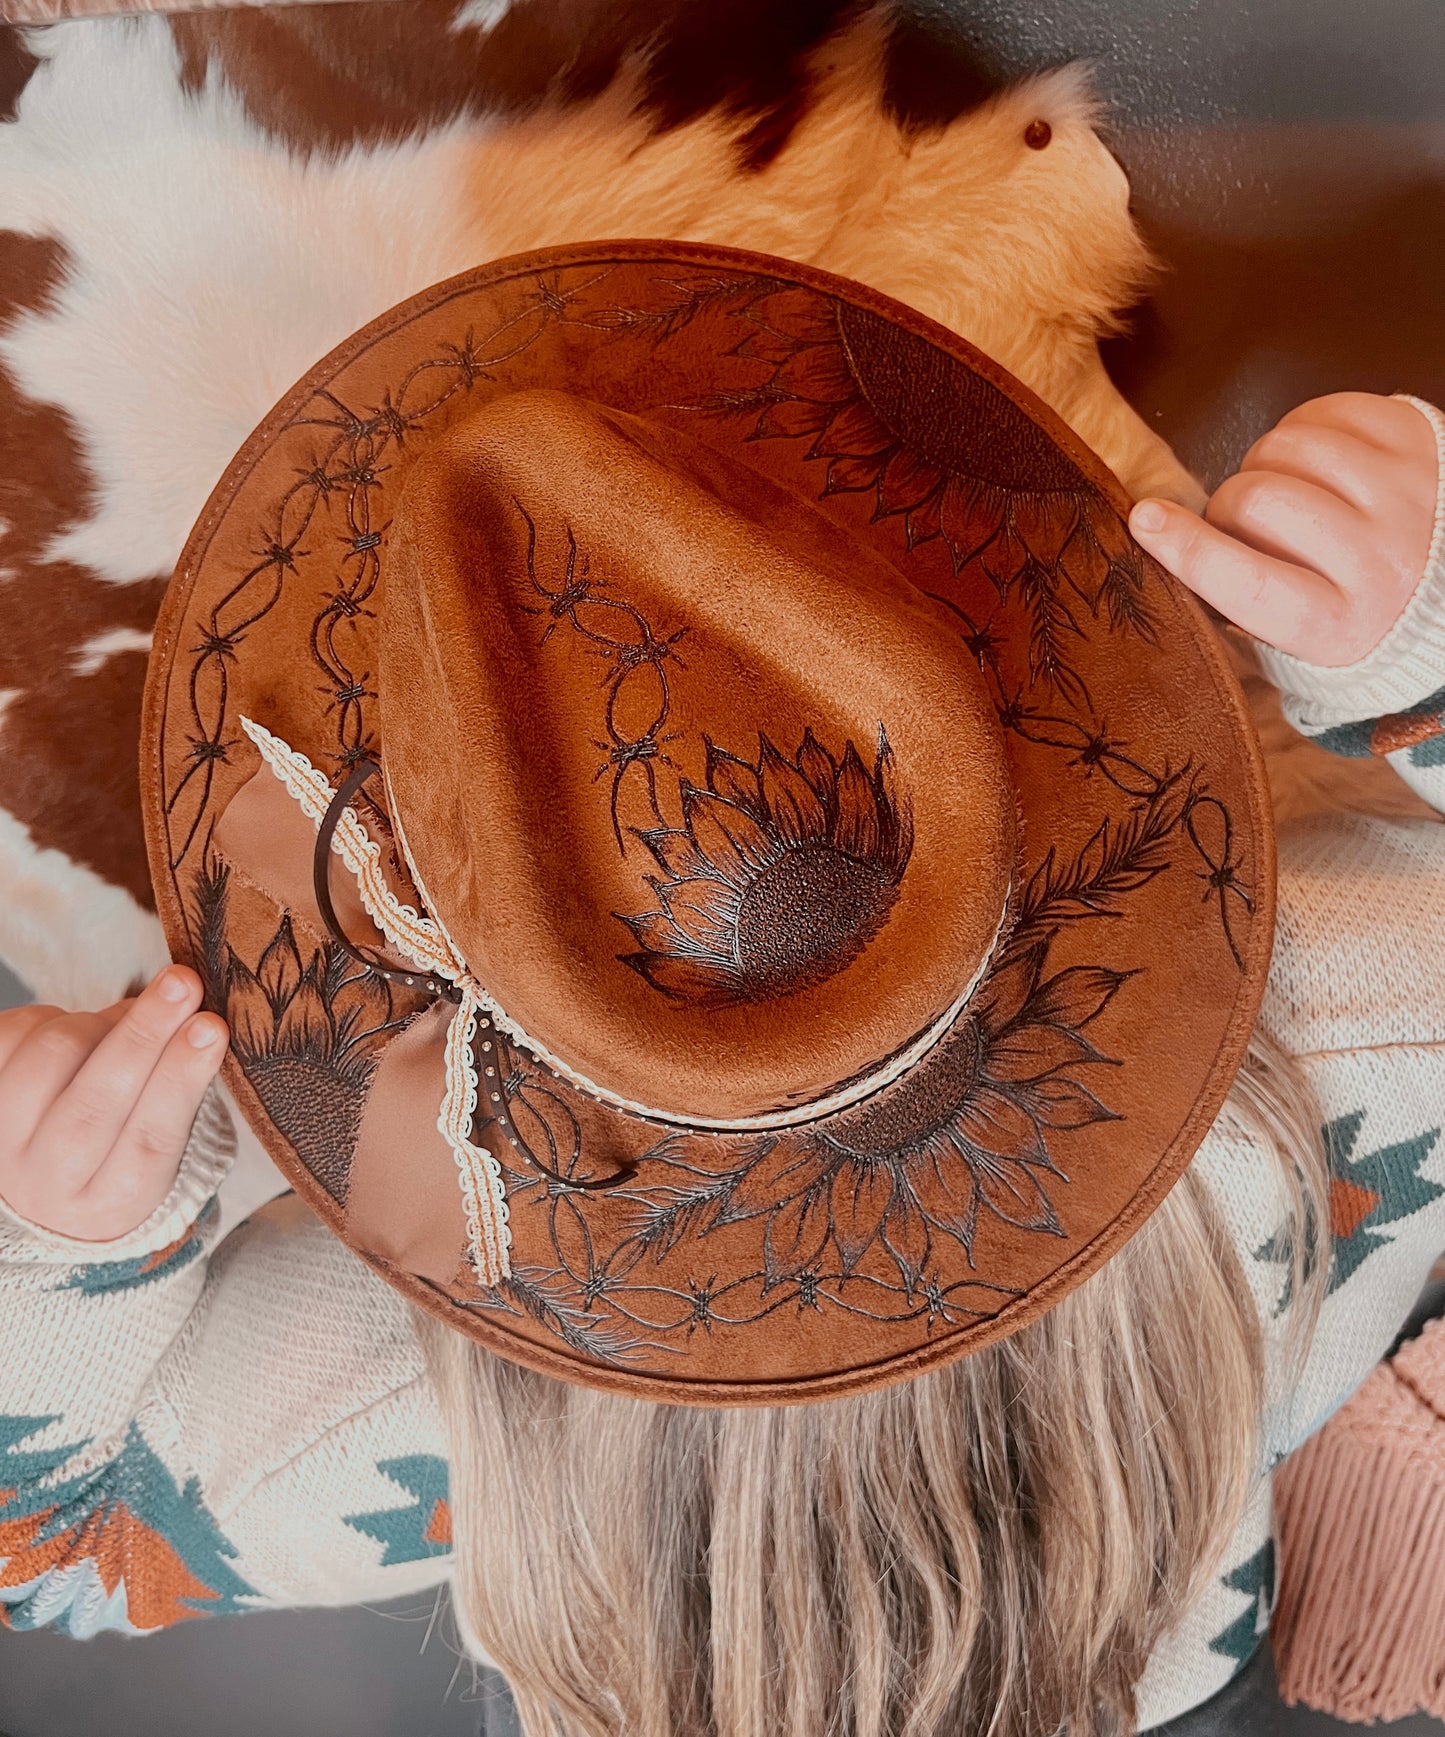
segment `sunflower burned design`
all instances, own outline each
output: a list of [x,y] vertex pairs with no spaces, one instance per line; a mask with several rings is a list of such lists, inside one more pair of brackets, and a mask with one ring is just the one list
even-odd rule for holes
[[[705,740],[705,789],[682,774],[668,748],[685,740],[685,730],[667,727],[676,712],[670,667],[687,668],[678,650],[689,629],[657,630],[637,606],[595,574],[571,527],[564,526],[561,571],[548,580],[540,571],[538,526],[520,501],[513,500],[526,534],[526,574],[535,603],[523,608],[544,621],[541,644],[563,626],[602,664],[604,738],[592,744],[605,756],[594,780],[608,779],[611,828],[622,855],[640,839],[664,873],[646,876],[660,907],[637,914],[614,913],[640,943],[640,952],[618,956],[663,995],[698,1006],[755,1003],[817,985],[853,961],[882,928],[895,902],[914,842],[910,808],[898,785],[896,760],[881,723],[871,772],[850,739],[837,760],[808,729],[791,761],[760,733],[757,761],[742,759]],[[620,807],[632,774],[652,826],[625,826]],[[670,826],[663,806],[659,770],[674,778],[682,825]]]
[[[908,550],[938,540],[947,549],[954,574],[983,574],[996,596],[1025,615],[1029,683],[1042,683],[1082,711],[1090,710],[1089,691],[1073,657],[1087,616],[1106,620],[1110,629],[1156,641],[1157,623],[1147,593],[1145,561],[1118,516],[1022,409],[989,381],[874,313],[796,286],[764,286],[732,312],[750,328],[731,354],[769,370],[752,384],[729,386],[681,408],[713,416],[752,418],[747,440],[804,440],[807,458],[826,467],[821,496],[872,495],[874,520],[901,520]],[[974,424],[992,429],[987,446],[969,439]]]
[[620,957],[661,993],[699,1007],[754,1003],[813,987],[850,964],[882,929],[897,898],[914,842],[909,804],[899,789],[895,758],[882,725],[871,773],[850,739],[838,761],[809,730],[791,761],[762,735],[755,763],[706,743],[706,789],[680,780],[682,826],[653,828],[639,835],[664,873],[647,879],[660,901],[657,910],[620,916],[642,949]]
[[702,1135],[671,1135],[642,1158],[642,1173],[659,1164],[664,1174],[641,1191],[641,1219],[623,1247],[662,1261],[683,1236],[707,1236],[748,1221],[764,1220],[762,1290],[810,1273],[837,1288],[867,1265],[875,1280],[892,1267],[907,1294],[927,1285],[942,1238],[958,1243],[972,1268],[980,1222],[989,1217],[1016,1229],[1063,1238],[1066,1233],[1050,1195],[1050,1184],[1069,1180],[1049,1151],[1049,1134],[1119,1119],[1078,1076],[1079,1069],[1117,1066],[1082,1033],[1108,1005],[1128,974],[1093,966],[1073,967],[1045,978],[1048,940],[1037,939],[1013,948],[942,1042],[902,1080],[857,1107],[823,1121],[747,1143],[738,1162],[719,1173],[709,1165]]
[[[1121,1065],[1086,1035],[1133,973],[1084,964],[1049,973],[1055,923],[1022,925],[973,1003],[932,1053],[895,1084],[861,1105],[808,1126],[758,1138],[694,1131],[669,1133],[638,1157],[636,1176],[606,1200],[573,1194],[531,1171],[507,1172],[513,1215],[544,1214],[546,1256],[516,1269],[503,1285],[460,1300],[469,1308],[529,1317],[557,1339],[618,1366],[677,1351],[694,1333],[746,1329],[784,1307],[894,1324],[917,1319],[944,1329],[989,1319],[1021,1293],[998,1279],[998,1252],[984,1236],[986,1225],[1062,1242],[1070,1233],[1054,1197],[1070,1175],[1053,1150],[1061,1136],[1123,1119],[1084,1081],[1089,1072]],[[588,1138],[564,1088],[518,1051],[508,1061],[506,1087],[514,1121],[568,1174],[587,1163]],[[712,1247],[721,1276],[706,1276],[704,1249]],[[625,1219],[615,1234],[604,1220],[621,1206]]]
[[215,858],[206,860],[194,883],[199,967],[205,985],[207,1006],[228,1021],[233,1053],[275,1125],[319,1183],[341,1205],[346,1201],[352,1153],[379,1052],[407,1020],[385,979],[360,966],[335,944],[302,945],[289,915],[284,914],[252,965],[229,941],[230,867]]

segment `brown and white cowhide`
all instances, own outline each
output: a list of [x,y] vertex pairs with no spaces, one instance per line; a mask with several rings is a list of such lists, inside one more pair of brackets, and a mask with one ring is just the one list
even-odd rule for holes
[[429,283],[501,254],[579,238],[667,236],[736,244],[838,271],[910,303],[985,348],[1057,408],[1132,489],[1198,500],[1196,485],[1108,382],[1096,344],[1139,291],[1150,265],[1129,215],[1127,179],[1098,137],[1090,91],[1075,69],[996,89],[986,66],[882,7],[806,0],[408,0],[70,21],[22,32],[0,27],[0,955],[42,996],[75,1005],[109,1000],[161,960],[138,826],[135,742],[149,627],[167,575],[208,491],[246,434],[300,373],[356,327]]

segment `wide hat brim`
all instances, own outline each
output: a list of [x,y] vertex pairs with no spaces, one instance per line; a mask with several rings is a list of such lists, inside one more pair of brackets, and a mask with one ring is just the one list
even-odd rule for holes
[[[1238,686],[1199,607],[1128,539],[1124,490],[1056,415],[991,360],[931,321],[858,285],[779,260],[686,243],[581,245],[496,263],[441,284],[385,314],[320,362],[254,433],[217,486],[182,555],[157,627],[142,737],[142,789],[157,904],[174,957],[194,963],[233,1034],[226,1081],[277,1165],[331,1228],[403,1294],[504,1356],[563,1379],[681,1404],[780,1403],[829,1397],[899,1380],[1018,1331],[1095,1271],[1148,1218],[1198,1148],[1242,1060],[1266,981],[1275,917],[1273,839],[1262,762]],[[591,1096],[494,1030],[474,1133],[501,1161],[511,1218],[511,1276],[482,1286],[466,1261],[466,1227],[453,1159],[436,1126],[445,1006],[363,969],[331,942],[305,897],[306,859],[278,884],[226,839],[222,818],[259,769],[240,719],[255,718],[338,782],[363,755],[386,761],[374,675],[391,518],[411,465],[488,399],[541,386],[683,431],[804,498],[956,618],[962,669],[982,669],[1002,723],[1021,826],[1008,939],[952,1030],[884,1091],[819,1120],[757,1133],[665,1126]],[[582,1195],[521,1164],[486,1113],[490,1087],[515,1128],[564,1177],[636,1164],[623,1185]]]

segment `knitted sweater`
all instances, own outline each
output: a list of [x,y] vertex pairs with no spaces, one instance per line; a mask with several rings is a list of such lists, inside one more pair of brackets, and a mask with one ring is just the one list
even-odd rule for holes
[[[379,1600],[443,1580],[449,1568],[446,1444],[406,1305],[289,1195],[272,1200],[223,1238],[222,1186],[238,1146],[235,1121],[218,1093],[199,1118],[171,1197],[139,1229],[109,1245],[79,1244],[0,1212],[0,1617],[16,1628],[52,1624],[80,1637],[108,1629],[140,1634],[196,1616],[266,1607]],[[1276,1388],[1263,1424],[1267,1466],[1299,1444],[1355,1391],[1390,1344],[1445,1240],[1445,826],[1331,814],[1284,830],[1279,842],[1278,934],[1261,1021],[1298,1058],[1318,1098],[1332,1170],[1330,1289],[1303,1373]],[[1365,660],[1331,671],[1264,654],[1293,724],[1337,752],[1386,754],[1426,801],[1445,812],[1445,485],[1427,573],[1398,624]],[[1250,1657],[1267,1625],[1273,1590],[1269,1472],[1264,1470],[1218,1578],[1159,1646],[1141,1684],[1140,1726],[1158,1724],[1209,1697]],[[1226,1215],[1273,1346],[1288,1317],[1270,1166],[1226,1106],[1194,1160]]]

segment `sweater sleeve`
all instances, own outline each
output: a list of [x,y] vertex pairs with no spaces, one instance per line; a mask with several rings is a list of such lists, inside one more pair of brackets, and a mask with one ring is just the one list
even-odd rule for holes
[[1259,1021],[1296,1060],[1313,1097],[1328,1166],[1329,1265],[1317,1327],[1302,1355],[1292,1353],[1286,1200],[1277,1188],[1277,1169],[1257,1126],[1227,1100],[1192,1162],[1222,1214],[1263,1325],[1266,1382],[1258,1480],[1232,1543],[1212,1578],[1151,1656],[1139,1693],[1139,1725],[1143,1730],[1176,1718],[1218,1691],[1248,1660],[1267,1629],[1275,1588],[1275,1553],[1270,1524],[1270,1469],[1325,1422],[1364,1382],[1405,1321],[1445,1237],[1445,826],[1330,811],[1280,828],[1277,940]]
[[198,1118],[172,1196],[140,1229],[109,1245],[72,1242],[0,1210],[0,1619],[15,1629],[52,1625],[80,1638],[108,1629],[139,1635],[200,1615],[268,1606],[385,1597],[436,1581],[445,1570],[449,1536],[439,1430],[406,1307],[293,1198],[273,1201],[221,1242],[216,1194],[235,1149],[233,1125],[219,1093]]
[[1352,665],[1332,668],[1311,665],[1262,644],[1258,649],[1262,670],[1279,689],[1286,717],[1297,730],[1330,752],[1349,757],[1385,756],[1410,786],[1435,808],[1445,813],[1445,415],[1422,400],[1407,398],[1429,421],[1435,433],[1437,456],[1437,496],[1433,532],[1424,572],[1414,594],[1393,627],[1370,653]]

